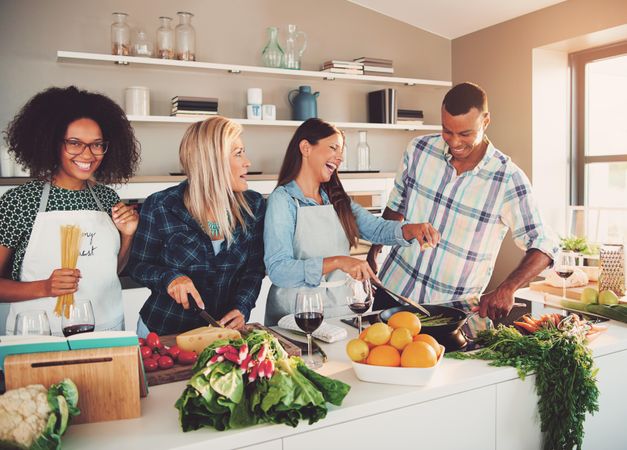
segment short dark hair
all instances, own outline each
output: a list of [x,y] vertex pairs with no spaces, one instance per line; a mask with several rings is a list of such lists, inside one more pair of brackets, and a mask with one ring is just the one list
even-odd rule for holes
[[465,82],[456,85],[448,91],[443,100],[442,105],[448,113],[454,116],[465,114],[469,112],[471,108],[475,108],[482,113],[488,111],[488,104],[487,95],[483,89],[476,84],[469,82]]
[[60,166],[60,154],[62,142],[68,127],[74,121],[85,118],[95,121],[101,129],[104,140],[109,142],[108,150],[94,175],[97,180],[106,184],[126,182],[134,173],[140,159],[140,146],[134,135],[132,127],[122,109],[111,99],[101,94],[80,90],[74,86],[64,88],[52,87],[38,93],[27,102],[9,124],[4,133],[5,140],[18,163],[30,170],[32,177],[50,180]]

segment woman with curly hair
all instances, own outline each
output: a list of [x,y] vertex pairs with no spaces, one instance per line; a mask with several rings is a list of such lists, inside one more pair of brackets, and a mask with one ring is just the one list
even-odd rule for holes
[[261,194],[248,189],[247,175],[251,162],[247,157],[241,137],[242,129],[240,125],[220,115],[191,125],[184,134],[179,150],[180,163],[188,179],[178,185],[153,194],[147,198],[142,207],[140,224],[134,241],[128,269],[131,277],[141,284],[150,288],[151,294],[141,309],[136,333],[143,338],[150,330],[161,334],[180,333],[206,324],[190,304],[206,310],[228,328],[239,329],[244,325],[255,305],[265,273],[263,262],[263,229],[265,202]]
[[332,317],[351,314],[347,304],[348,289],[346,285],[347,275],[357,280],[377,279],[367,262],[349,255],[350,247],[356,247],[360,237],[379,244],[409,246],[414,238],[435,245],[439,240],[439,233],[429,223],[415,224],[385,220],[375,216],[351,200],[344,190],[336,170],[342,162],[344,149],[344,134],[334,126],[317,118],[306,120],[297,130],[289,143],[279,174],[278,186],[269,197],[264,228],[265,262],[272,285],[268,295],[264,325],[276,325],[281,317],[294,312],[295,300],[299,289],[314,289],[321,293],[324,303],[324,317]]
[[[0,301],[11,303],[6,324],[7,334],[12,334],[16,315],[19,311],[42,309],[47,311],[53,334],[61,333],[60,317],[53,314],[57,296],[74,293],[76,299],[89,299],[93,306],[97,330],[124,328],[122,297],[118,273],[127,262],[133,237],[138,225],[138,215],[134,209],[123,204],[116,193],[104,184],[127,182],[133,174],[139,160],[139,145],[134,136],[131,126],[120,107],[103,95],[80,90],[73,86],[66,88],[49,88],[30,99],[5,130],[6,141],[17,162],[29,170],[34,180],[6,192],[0,199]],[[82,233],[77,269],[61,268],[61,239],[60,226],[78,225]]]

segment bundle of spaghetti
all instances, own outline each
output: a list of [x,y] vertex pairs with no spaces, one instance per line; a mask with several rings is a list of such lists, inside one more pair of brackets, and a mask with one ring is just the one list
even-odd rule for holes
[[[61,244],[61,268],[75,269],[76,267],[80,247],[81,233],[80,227],[72,225],[62,225],[60,228]],[[69,294],[64,294],[58,297],[54,312],[58,317],[62,314],[68,319],[70,314],[70,309],[74,302],[74,293]]]

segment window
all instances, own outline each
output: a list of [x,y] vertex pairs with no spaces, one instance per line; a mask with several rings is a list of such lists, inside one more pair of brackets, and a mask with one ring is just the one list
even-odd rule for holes
[[627,42],[616,45],[586,51],[571,55],[571,63],[573,78],[573,151],[571,204],[595,207],[627,208]]

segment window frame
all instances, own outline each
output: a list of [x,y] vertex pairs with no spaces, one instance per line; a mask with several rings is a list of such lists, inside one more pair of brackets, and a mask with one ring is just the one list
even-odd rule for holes
[[585,156],[586,128],[585,124],[586,114],[586,94],[585,90],[586,84],[585,68],[588,63],[623,55],[627,55],[627,40],[610,45],[586,50],[569,54],[571,73],[571,136],[570,193],[570,205],[585,205],[585,173],[586,165],[591,163],[614,162],[627,162],[627,154],[621,155],[607,155]]

